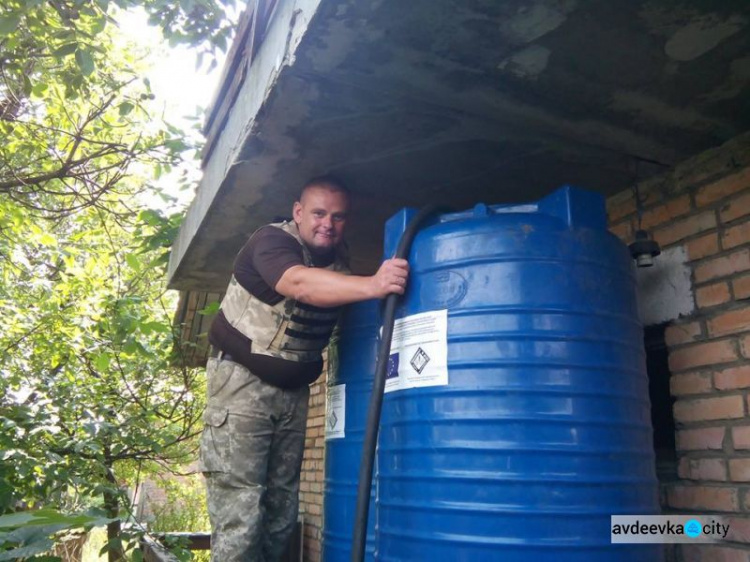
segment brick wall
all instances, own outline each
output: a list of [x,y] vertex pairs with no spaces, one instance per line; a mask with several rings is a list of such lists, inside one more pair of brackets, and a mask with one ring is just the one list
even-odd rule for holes
[[304,514],[304,561],[309,562],[321,562],[322,515],[324,464],[324,428],[326,388],[326,377],[322,376],[311,388],[305,447],[300,486],[300,512]]
[[[686,562],[701,561],[748,562],[750,554],[750,133],[683,163],[668,173],[639,185],[640,198],[643,203],[642,224],[665,249],[678,245],[684,246],[688,256],[696,308],[694,312],[671,323],[665,332],[671,375],[671,391],[676,400],[673,410],[677,429],[676,440],[679,480],[665,485],[663,498],[665,510],[725,513],[730,517],[732,542],[718,546],[687,546],[676,549],[677,559]],[[635,198],[630,189],[608,199],[611,230],[625,241],[630,243],[637,227]]]

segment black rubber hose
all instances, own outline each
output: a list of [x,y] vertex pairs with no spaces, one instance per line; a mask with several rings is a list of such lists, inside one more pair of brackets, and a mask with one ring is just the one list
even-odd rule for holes
[[[365,553],[367,530],[373,467],[380,421],[386,376],[394,325],[396,307],[400,298],[399,294],[391,294],[386,297],[383,314],[382,336],[378,352],[373,387],[368,412],[360,466],[353,538],[351,553],[351,562],[363,562]],[[396,253],[394,257],[405,259],[408,255],[413,240],[421,224],[441,209],[435,204],[422,208],[410,221],[401,237]]]

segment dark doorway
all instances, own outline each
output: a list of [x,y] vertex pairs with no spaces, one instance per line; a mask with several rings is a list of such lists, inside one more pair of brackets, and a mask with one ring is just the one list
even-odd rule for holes
[[645,327],[644,337],[649,385],[649,394],[651,405],[651,415],[654,432],[653,440],[656,457],[657,476],[661,482],[673,480],[677,478],[675,443],[675,424],[673,414],[674,399],[670,392],[670,375],[668,360],[668,352],[665,341],[665,331],[667,323]]

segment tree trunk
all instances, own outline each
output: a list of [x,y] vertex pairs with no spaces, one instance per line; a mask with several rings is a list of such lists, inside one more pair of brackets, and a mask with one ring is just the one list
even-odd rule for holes
[[[114,539],[121,539],[121,523],[119,516],[120,501],[117,492],[113,490],[105,490],[103,493],[104,507],[108,517],[116,520],[107,525],[107,537],[110,547],[108,551],[108,562],[121,562],[125,560],[122,543]],[[111,464],[107,461],[107,479],[111,486],[116,489],[117,483],[113,473]]]

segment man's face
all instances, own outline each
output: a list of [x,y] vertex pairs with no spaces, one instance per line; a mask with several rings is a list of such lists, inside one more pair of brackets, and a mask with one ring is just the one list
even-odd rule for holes
[[348,209],[348,196],[340,191],[333,191],[324,186],[313,186],[304,192],[299,202],[295,202],[293,209],[293,218],[298,227],[300,237],[311,251],[317,253],[326,253],[332,250],[342,241]]

